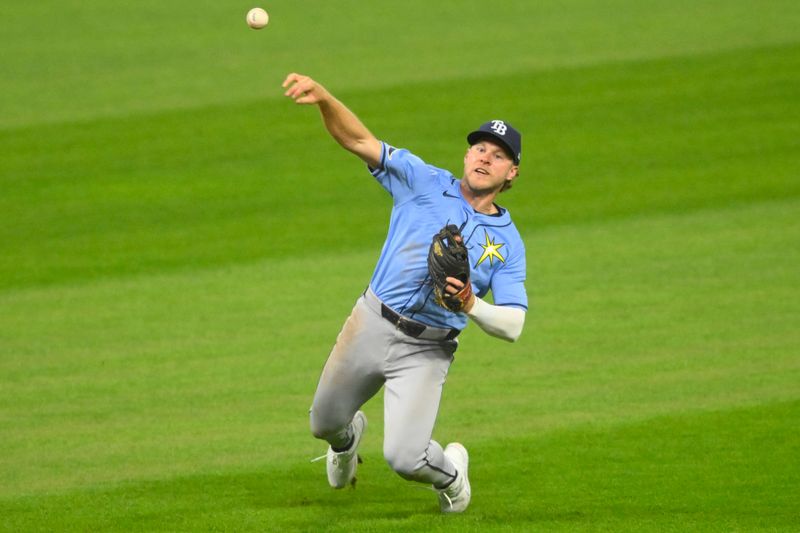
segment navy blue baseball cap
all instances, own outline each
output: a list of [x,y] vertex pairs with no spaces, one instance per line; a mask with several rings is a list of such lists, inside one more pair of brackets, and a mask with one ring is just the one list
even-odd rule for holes
[[468,142],[471,146],[483,139],[488,137],[498,142],[502,146],[506,148],[511,155],[515,164],[519,165],[521,157],[521,135],[515,128],[505,121],[499,120],[492,120],[480,126],[478,130],[471,132],[467,137]]

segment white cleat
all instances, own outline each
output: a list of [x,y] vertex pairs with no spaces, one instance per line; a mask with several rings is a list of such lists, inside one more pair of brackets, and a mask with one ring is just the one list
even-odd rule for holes
[[329,483],[333,488],[340,489],[345,487],[349,484],[355,486],[357,465],[360,461],[357,452],[360,441],[367,424],[367,420],[365,415],[362,411],[358,411],[355,415],[352,422],[353,428],[353,443],[348,450],[341,452],[334,452],[329,445],[327,453],[327,474]]
[[467,451],[464,446],[459,443],[449,443],[444,450],[444,454],[453,464],[457,471],[457,478],[447,487],[443,489],[435,489],[439,494],[440,511],[444,513],[459,513],[464,511],[468,507],[471,497],[471,489],[468,477],[468,467],[469,457]]

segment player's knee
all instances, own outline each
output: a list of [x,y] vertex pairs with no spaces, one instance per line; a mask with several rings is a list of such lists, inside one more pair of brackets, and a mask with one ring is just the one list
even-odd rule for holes
[[313,436],[318,439],[326,440],[330,437],[341,431],[342,427],[342,424],[335,423],[329,418],[315,416],[315,412],[312,410],[310,417],[310,428]]
[[419,453],[408,448],[398,447],[384,447],[384,458],[392,469],[403,478],[411,480],[415,479],[419,471],[424,465],[424,453]]
[[322,427],[316,426],[312,422],[311,427],[311,433],[316,439],[320,439],[325,440],[327,436],[331,434],[331,433]]

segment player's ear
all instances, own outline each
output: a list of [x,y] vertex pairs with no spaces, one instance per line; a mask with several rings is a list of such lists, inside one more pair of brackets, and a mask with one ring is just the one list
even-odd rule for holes
[[511,188],[513,183],[516,179],[518,177],[518,173],[519,167],[515,165],[511,169],[500,191],[503,192]]

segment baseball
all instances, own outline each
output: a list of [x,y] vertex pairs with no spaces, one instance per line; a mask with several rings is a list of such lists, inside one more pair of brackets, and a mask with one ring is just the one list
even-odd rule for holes
[[264,9],[256,7],[251,9],[247,14],[246,19],[249,26],[254,29],[260,29],[264,27],[268,24],[269,18],[268,13]]

